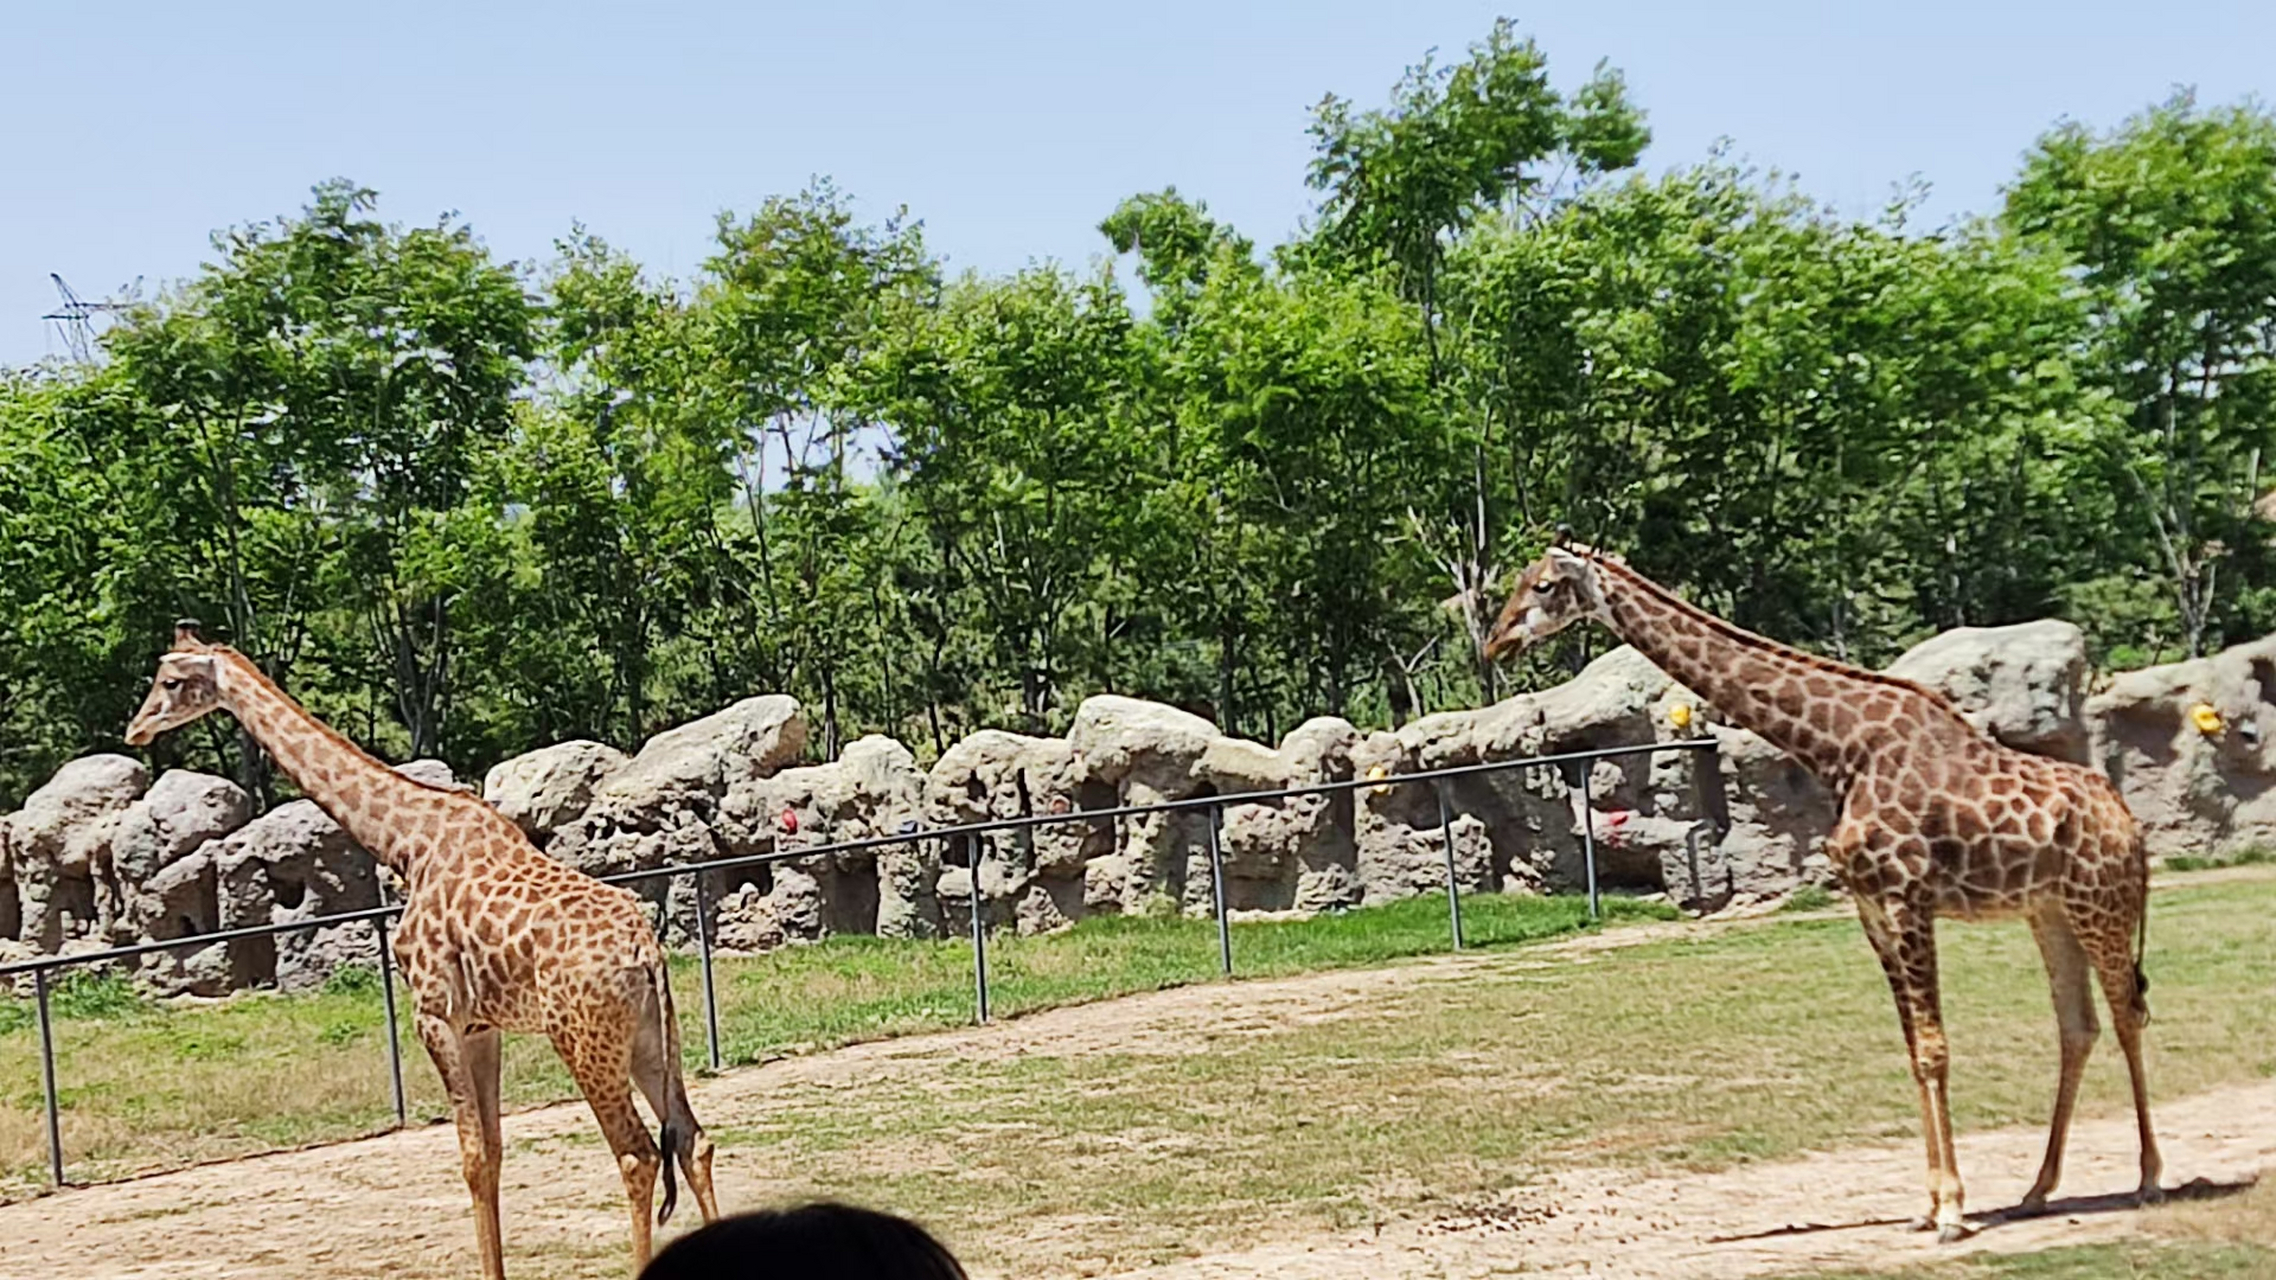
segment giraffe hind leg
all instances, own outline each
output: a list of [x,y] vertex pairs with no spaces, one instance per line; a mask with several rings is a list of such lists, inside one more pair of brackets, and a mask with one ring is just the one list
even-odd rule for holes
[[2159,1182],[2162,1172],[2162,1160],[2154,1132],[2141,1036],[2149,1015],[2138,978],[2132,929],[2113,926],[2095,930],[2080,937],[2101,981],[2117,1042],[2126,1061],[2137,1122],[2140,1153],[2140,1180],[2137,1193],[2142,1203],[2156,1203],[2164,1197]]
[[659,1151],[633,1104],[630,1077],[630,1027],[625,1035],[554,1033],[555,1048],[583,1094],[616,1159],[630,1207],[635,1273],[646,1266],[652,1254],[652,1229],[649,1213],[660,1168]]
[[633,1048],[632,1077],[659,1122],[667,1191],[656,1224],[663,1225],[672,1211],[671,1163],[675,1162],[689,1183],[704,1222],[711,1223],[719,1218],[712,1173],[714,1146],[695,1117],[688,1098],[677,1048],[679,1039],[667,1020],[673,1016],[669,1001],[662,1001],[643,1020]]
[[2084,1068],[2100,1030],[2093,1004],[2091,961],[2067,918],[2058,907],[2034,914],[2031,924],[2047,970],[2060,1037],[2061,1065],[2046,1152],[2040,1172],[2018,1207],[2019,1214],[2032,1215],[2044,1212],[2046,1201],[2059,1181],[2068,1132]]

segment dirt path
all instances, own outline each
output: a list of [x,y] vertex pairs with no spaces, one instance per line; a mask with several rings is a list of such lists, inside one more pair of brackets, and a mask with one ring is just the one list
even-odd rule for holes
[[[1905,1141],[1698,1177],[1618,1181],[1604,1172],[1575,1172],[1436,1222],[1395,1222],[1364,1236],[1264,1243],[1249,1252],[1184,1261],[1143,1274],[1165,1280],[1281,1275],[1300,1277],[1448,1277],[1538,1271],[1614,1276],[1746,1276],[1804,1267],[1930,1257],[1933,1246],[1891,1224],[1920,1208],[1918,1144]],[[472,1258],[455,1138],[445,1125],[368,1140],[192,1169],[0,1206],[0,1277],[346,1277],[464,1274]],[[769,1064],[694,1084],[694,1105],[714,1129],[761,1124],[783,1089],[922,1086],[965,1063],[1035,1054],[1187,1054],[1213,1037],[1274,1034],[1293,1026],[1357,1016],[1415,985],[1543,964],[1556,950],[1591,951],[1664,933],[1649,927],[1515,954],[1450,958],[1374,970],[1187,988],[1049,1012],[994,1026],[888,1041]],[[583,1106],[555,1106],[507,1117],[506,1205],[511,1267],[517,1275],[622,1274],[623,1208],[613,1166],[600,1151]],[[2259,1082],[2167,1103],[2158,1113],[2171,1184],[2197,1179],[2234,1184],[2276,1167],[2276,1082]],[[2143,1230],[2145,1215],[2070,1201],[2055,1217],[1988,1228],[1966,1247],[2019,1251]],[[1960,1145],[1976,1206],[2011,1204],[2037,1165],[2039,1132],[2019,1130],[1967,1135]],[[2108,1196],[2133,1185],[2131,1125],[2122,1118],[2078,1125],[2065,1193]],[[719,1179],[728,1207],[751,1203],[785,1176],[766,1152],[725,1144]],[[1030,1221],[1003,1224],[1007,1237],[1082,1231],[1111,1224]]]

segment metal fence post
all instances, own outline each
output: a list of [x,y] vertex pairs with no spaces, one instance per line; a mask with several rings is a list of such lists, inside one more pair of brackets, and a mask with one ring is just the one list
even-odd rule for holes
[[372,918],[381,967],[386,1028],[386,1040],[393,1105],[399,1129],[407,1126],[407,1105],[398,1032],[398,1015],[394,983],[394,964],[385,914]]
[[1224,811],[1222,805],[1213,805],[1209,807],[1208,843],[1215,919],[1218,937],[1221,971],[1225,976],[1231,976],[1233,969],[1220,834]]
[[51,1176],[54,1184],[59,1188],[65,1185],[64,1157],[60,1133],[59,1099],[54,1060],[53,1033],[46,969],[35,969],[33,973],[41,1044],[43,1092]]
[[698,918],[698,937],[709,1063],[712,1070],[717,1072],[722,1066],[721,1047],[714,982],[714,974],[711,911],[704,878],[706,873],[699,871],[694,875]]
[[983,899],[980,877],[981,843],[978,833],[966,834],[967,858],[970,880],[970,903],[976,999],[976,1022],[984,1024],[989,1020],[989,1003]]
[[1452,948],[1459,953],[1464,947],[1463,929],[1453,834],[1451,828],[1451,812],[1447,784],[1444,779],[1434,782],[1433,788],[1438,808],[1443,845]]
[[1600,917],[1600,904],[1593,830],[1593,808],[1588,795],[1588,775],[1584,766],[1577,762],[1566,773],[1565,780],[1569,795],[1578,795],[1581,811],[1584,860],[1588,914],[1592,920]]

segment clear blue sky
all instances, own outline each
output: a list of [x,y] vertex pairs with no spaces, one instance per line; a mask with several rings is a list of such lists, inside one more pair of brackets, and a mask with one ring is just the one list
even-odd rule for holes
[[1935,184],[1932,217],[1988,208],[2032,137],[2063,115],[2105,126],[2186,82],[2212,101],[2276,93],[2276,4],[2266,0],[2169,0],[2165,3],[1856,3],[1562,3],[1530,12],[1461,2],[925,4],[523,3],[501,0],[363,5],[10,0],[0,34],[0,111],[8,143],[0,171],[0,363],[23,363],[58,348],[39,316],[52,308],[51,269],[88,296],[192,273],[214,228],[296,210],[311,183],[338,174],[381,190],[383,214],[407,222],[459,210],[503,257],[537,259],[576,218],[662,272],[684,277],[702,260],[714,216],[829,173],[873,215],[905,202],[953,264],[1000,272],[1040,257],[1081,264],[1103,249],[1094,225],[1125,194],[1175,184],[1262,242],[1283,239],[1308,211],[1306,109],[1329,90],[1375,106],[1403,67],[1433,46],[1455,53],[1507,10],[1542,44],[1561,83],[1577,82],[1600,56],[1624,69],[1654,128],[1653,168],[1694,161],[1724,135],[1749,159],[1795,173],[1810,193],[1862,214],[1915,172]]

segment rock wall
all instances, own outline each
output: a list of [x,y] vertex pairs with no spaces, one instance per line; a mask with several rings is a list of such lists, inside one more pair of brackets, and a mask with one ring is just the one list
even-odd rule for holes
[[[1313,912],[1444,890],[1448,859],[1466,891],[1534,892],[1580,888],[1585,830],[1593,834],[1600,882],[1612,891],[1660,894],[1698,911],[1764,900],[1830,878],[1821,847],[1835,817],[1829,796],[1802,769],[1757,736],[1731,726],[1633,650],[1618,647],[1558,687],[1369,734],[1337,718],[1310,720],[1274,746],[1222,736],[1207,720],[1167,706],[1114,695],[1084,701],[1064,740],[984,730],[952,746],[929,770],[891,739],[863,737],[828,764],[800,764],[808,739],[803,709],[784,695],[755,697],[655,736],[631,756],[597,742],[565,742],[498,764],[482,792],[550,854],[597,875],[867,841],[867,848],[805,856],[638,884],[674,945],[692,944],[704,902],[717,946],[749,952],[846,932],[925,938],[969,929],[975,906],[987,927],[1037,934],[1096,914],[1211,911],[1211,832],[1224,867],[1227,907],[1241,913]],[[292,802],[261,816],[228,780],[175,770],[152,782],[134,759],[104,754],[72,762],[0,823],[0,957],[83,950],[361,910],[382,900],[372,860],[310,801]],[[2217,853],[2276,842],[2276,636],[2201,660],[2121,674],[2091,696],[2083,636],[2067,623],[1949,631],[1906,653],[1889,670],[1945,691],[1975,723],[2012,745],[2098,764],[2123,786],[2157,853]],[[374,931],[354,925],[150,958],[141,973],[160,990],[214,994],[240,986],[313,986],[342,965],[376,960]],[[1676,751],[1426,783],[1399,780],[1418,771],[1604,748],[1643,746],[1706,735],[1716,752]],[[1186,801],[1177,811],[1031,825],[952,840],[923,832],[999,820],[1079,814]],[[1325,795],[1242,801],[1245,794],[1352,779],[1362,784]],[[438,761],[400,766],[423,781],[455,786]]]

